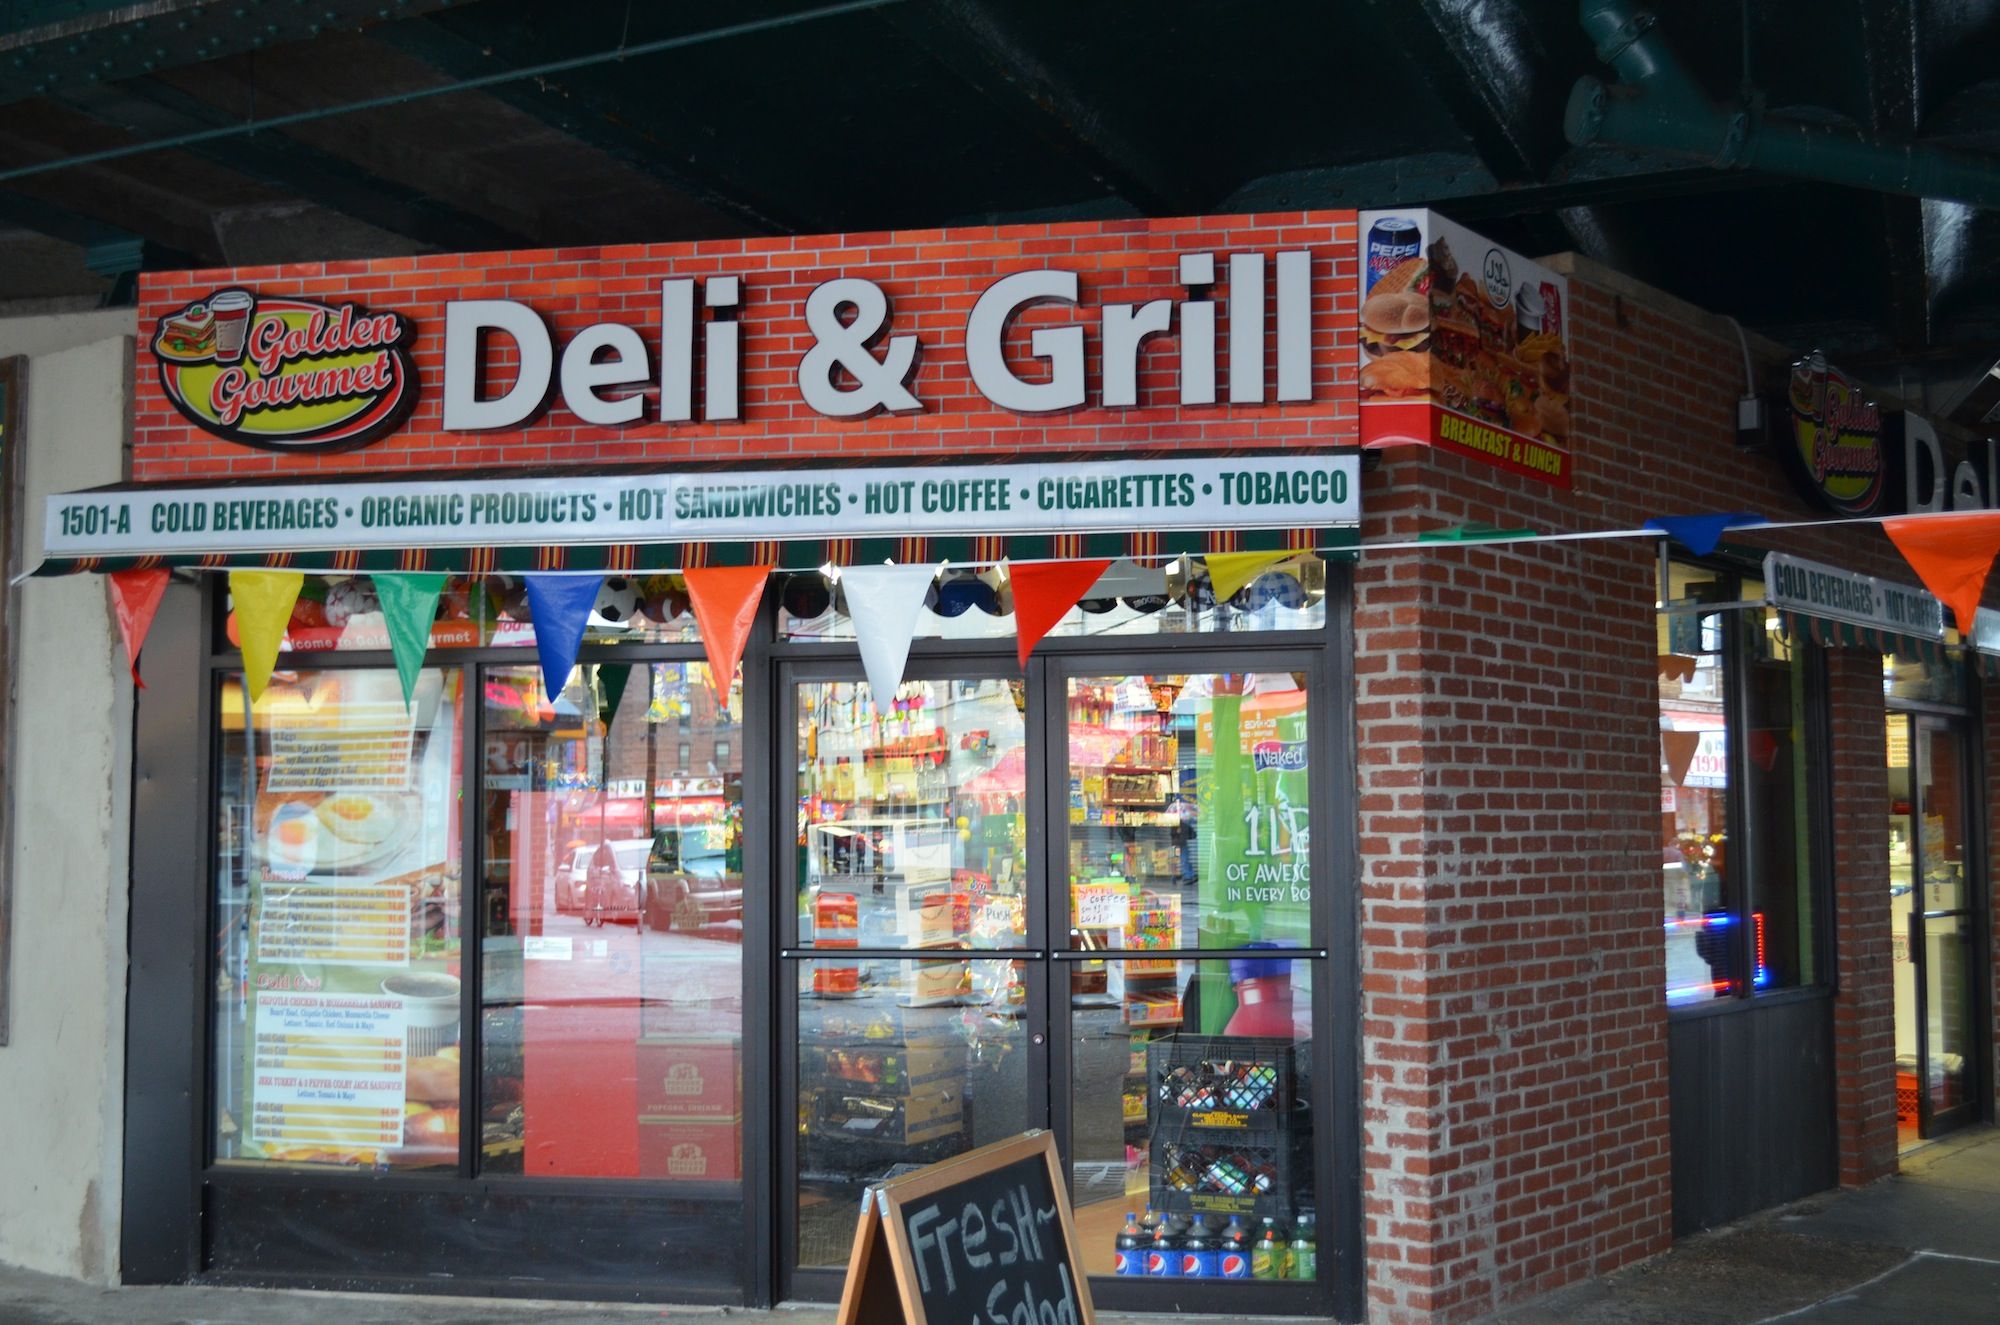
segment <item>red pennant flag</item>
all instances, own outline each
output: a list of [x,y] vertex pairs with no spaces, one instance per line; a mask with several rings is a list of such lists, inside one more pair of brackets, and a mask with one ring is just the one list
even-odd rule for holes
[[726,704],[731,682],[740,659],[772,566],[762,565],[746,567],[697,568],[684,571],[690,606],[696,618],[711,671],[711,684],[719,700]]
[[170,578],[170,571],[163,569],[117,571],[107,576],[118,628],[126,650],[134,684],[141,689],[146,688],[139,672],[138,659]]
[[1023,670],[1034,647],[1067,613],[1111,566],[1109,558],[1007,565],[1013,595],[1017,633],[1017,654]]
[[1969,639],[1974,631],[1974,619],[1994,558],[2000,551],[2000,512],[1989,511],[1942,516],[1928,515],[1884,520],[1881,526],[1930,591],[1953,610],[1960,634]]

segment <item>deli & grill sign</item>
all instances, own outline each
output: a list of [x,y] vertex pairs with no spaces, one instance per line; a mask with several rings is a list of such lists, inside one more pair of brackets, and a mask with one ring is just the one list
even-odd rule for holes
[[[1033,330],[1023,364],[1005,346],[1021,313],[1043,305],[1083,306],[1078,272],[1043,266],[1000,276],[985,286],[965,317],[963,346],[973,387],[991,405],[1028,416],[1139,405],[1145,348],[1157,336],[1178,338],[1173,402],[1181,407],[1306,402],[1313,400],[1313,253],[1301,250],[1274,253],[1181,253],[1174,268],[1186,297],[1102,305],[1088,322]],[[531,304],[505,299],[455,300],[443,305],[442,428],[448,432],[487,432],[529,426],[558,401],[584,424],[603,427],[742,422],[745,281],[736,275],[660,279],[652,344],[638,325],[606,320],[583,327],[562,343]],[[213,435],[248,446],[285,451],[335,450],[364,445],[394,431],[414,407],[418,386],[408,350],[419,328],[403,315],[229,286],[158,318],[150,342],[163,390],[183,417]],[[838,420],[926,410],[913,381],[924,346],[918,333],[898,325],[891,295],[873,279],[839,275],[812,288],[801,309],[809,341],[792,374],[798,397],[815,413]],[[1100,364],[1094,401],[1086,366]]]
[[43,541],[46,556],[70,558],[439,547],[641,543],[1156,530],[1331,528],[1359,520],[1357,456],[1305,455],[996,465],[654,473],[521,479],[453,479],[157,489],[102,489],[48,497]]

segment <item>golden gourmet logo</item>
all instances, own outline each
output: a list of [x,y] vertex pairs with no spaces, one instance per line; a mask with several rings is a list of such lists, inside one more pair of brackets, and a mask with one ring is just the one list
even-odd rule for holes
[[364,446],[399,425],[416,403],[417,385],[409,350],[416,328],[400,314],[225,288],[160,319],[151,344],[165,392],[183,416],[210,433],[247,446],[276,451],[330,451]]
[[1863,387],[1816,352],[1795,363],[1787,385],[1793,457],[1812,495],[1836,512],[1849,515],[1872,514],[1882,496],[1885,470],[1880,412]]

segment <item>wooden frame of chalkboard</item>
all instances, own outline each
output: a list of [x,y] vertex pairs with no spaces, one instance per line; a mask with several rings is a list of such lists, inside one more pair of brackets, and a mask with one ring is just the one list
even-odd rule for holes
[[1080,1260],[1065,1180],[1051,1131],[1038,1130],[979,1148],[872,1188],[865,1195],[836,1325],[930,1325],[933,1311],[940,1322],[989,1318],[1061,1325],[1096,1325],[1088,1281]]

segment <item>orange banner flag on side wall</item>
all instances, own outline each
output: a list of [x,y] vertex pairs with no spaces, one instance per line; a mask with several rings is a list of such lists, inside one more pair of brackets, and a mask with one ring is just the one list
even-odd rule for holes
[[684,571],[690,607],[697,620],[711,673],[711,684],[719,700],[726,705],[734,673],[739,662],[767,580],[773,568],[768,565],[744,567],[695,568]]
[[139,671],[139,656],[170,578],[170,572],[164,569],[118,571],[106,576],[117,625],[127,653],[133,682],[140,689],[146,688]]
[[1107,559],[1080,560],[1018,564],[1009,563],[1007,567],[1014,603],[1017,632],[1017,654],[1023,670],[1034,647],[1106,572],[1112,563]]
[[294,606],[303,585],[303,573],[288,571],[243,571],[231,571],[227,579],[243,659],[245,683],[252,706],[260,699],[272,674]]
[[1930,591],[1953,611],[1960,634],[1970,639],[1974,628],[1974,618],[1996,554],[2000,554],[2000,510],[1939,516],[1933,515],[1886,519],[1881,526]]

